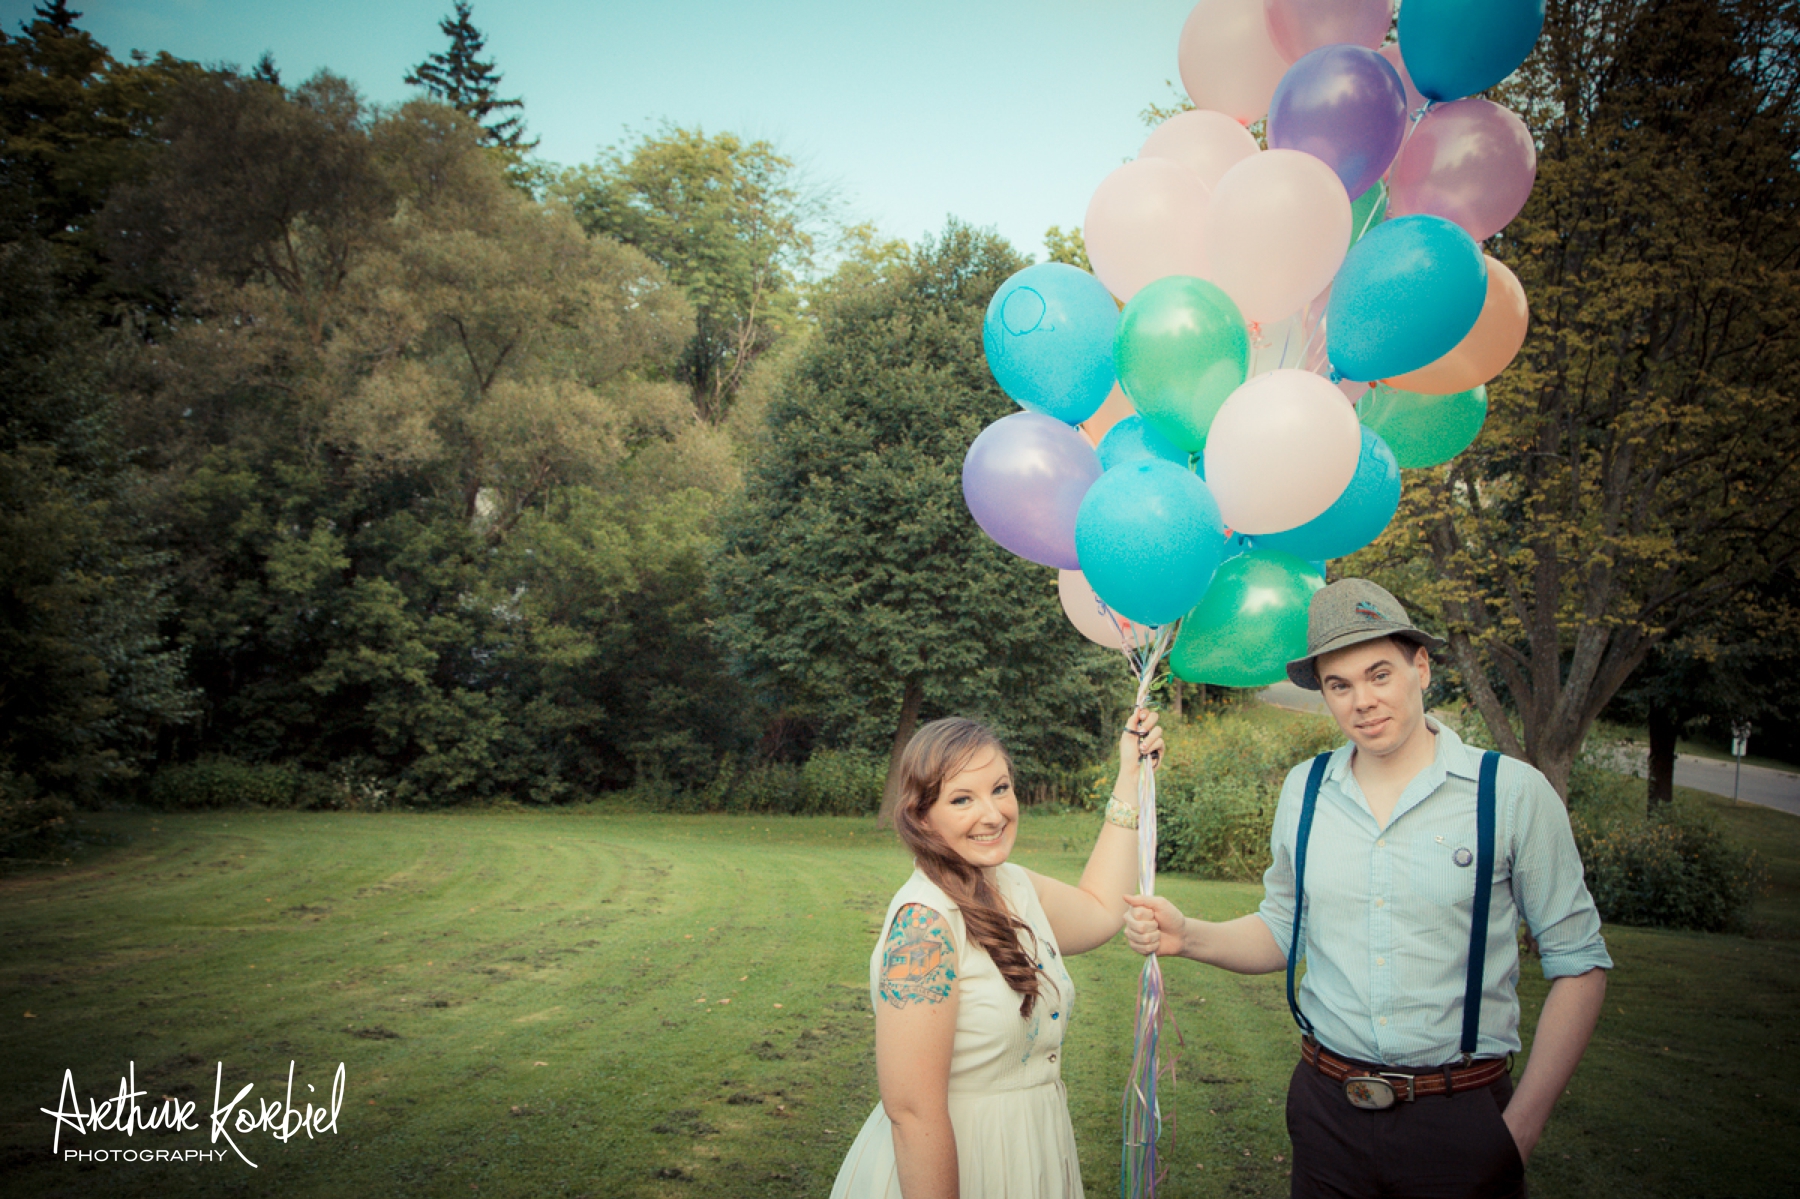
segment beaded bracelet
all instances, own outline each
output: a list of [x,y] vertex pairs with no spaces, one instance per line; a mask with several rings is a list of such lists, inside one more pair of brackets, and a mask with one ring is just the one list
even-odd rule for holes
[[1139,814],[1137,809],[1120,801],[1117,797],[1113,796],[1109,800],[1105,810],[1105,820],[1128,830],[1136,830],[1139,826]]

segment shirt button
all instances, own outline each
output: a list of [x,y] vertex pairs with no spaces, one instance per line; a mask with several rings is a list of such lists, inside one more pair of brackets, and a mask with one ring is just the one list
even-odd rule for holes
[[1374,899],[1374,906],[1378,908],[1384,906],[1384,900],[1381,896]]
[[1053,1052],[1048,1055],[1048,1061],[1054,1063],[1057,1059],[1057,1054]]
[[1385,1026],[1389,1023],[1386,1017],[1381,1017],[1379,1021],[1380,1026]]
[[1385,839],[1379,839],[1376,843],[1378,847],[1384,848],[1386,844]]
[[1379,967],[1385,966],[1385,958],[1379,957],[1376,960],[1375,964]]

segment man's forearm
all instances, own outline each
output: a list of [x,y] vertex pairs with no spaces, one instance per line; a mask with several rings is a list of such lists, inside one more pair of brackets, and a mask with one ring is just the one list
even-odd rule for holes
[[1606,986],[1606,971],[1597,968],[1583,974],[1554,980],[1537,1025],[1525,1071],[1504,1115],[1524,1158],[1530,1158],[1554,1105],[1562,1094],[1586,1050],[1602,1008]]
[[1253,914],[1222,923],[1211,923],[1188,918],[1183,931],[1181,956],[1242,974],[1263,974],[1286,968],[1286,954],[1276,943],[1267,925],[1259,916]]

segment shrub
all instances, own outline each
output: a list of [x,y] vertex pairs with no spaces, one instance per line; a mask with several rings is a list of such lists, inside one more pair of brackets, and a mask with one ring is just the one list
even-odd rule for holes
[[42,793],[30,776],[0,768],[0,867],[8,860],[27,862],[45,860],[51,855],[65,852],[75,811],[72,803],[64,796]]
[[875,755],[862,750],[816,750],[799,769],[799,811],[804,813],[850,815],[876,812],[880,806],[886,778],[886,763]]
[[1670,805],[1648,819],[1616,818],[1596,826],[1577,812],[1571,818],[1589,889],[1603,920],[1620,924],[1718,931],[1738,926],[1749,904],[1763,888],[1767,873],[1755,854],[1733,847],[1709,818],[1679,805]]
[[168,766],[157,771],[150,780],[147,797],[152,805],[167,811],[216,809],[239,806],[290,808],[301,806],[309,797],[306,774],[298,767],[290,764],[250,763],[226,757],[208,757],[190,763]]
[[1269,863],[1269,835],[1284,778],[1295,765],[1341,742],[1341,734],[1329,719],[1290,716],[1258,709],[1229,708],[1208,712],[1189,726],[1172,725],[1166,732],[1171,764],[1158,777],[1158,869],[1193,873],[1212,878],[1251,881],[1259,878]]

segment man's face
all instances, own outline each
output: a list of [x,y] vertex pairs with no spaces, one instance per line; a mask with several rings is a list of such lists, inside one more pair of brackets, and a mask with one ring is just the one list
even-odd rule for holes
[[1430,658],[1425,649],[1394,638],[1381,638],[1318,657],[1316,668],[1325,702],[1345,735],[1361,750],[1381,758],[1403,747],[1424,723],[1423,693],[1430,680]]

